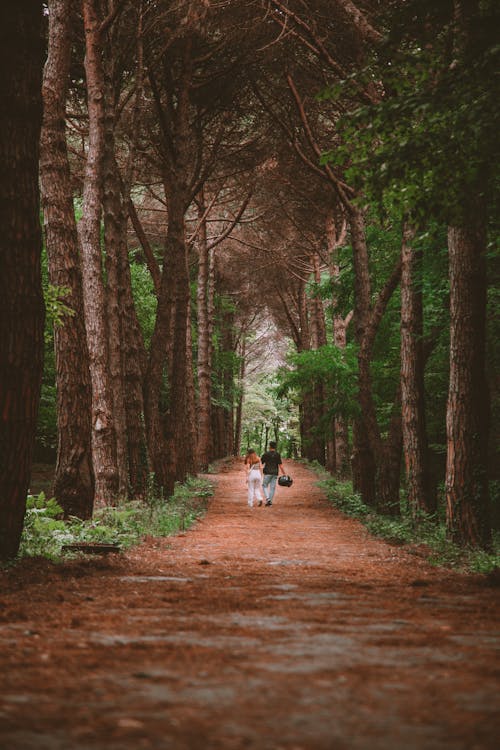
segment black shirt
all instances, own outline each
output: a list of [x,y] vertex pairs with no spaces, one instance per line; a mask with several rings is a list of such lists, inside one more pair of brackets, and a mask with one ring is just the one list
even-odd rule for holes
[[280,454],[276,451],[266,451],[261,457],[261,461],[263,465],[263,473],[270,475],[278,475],[278,468],[282,463]]

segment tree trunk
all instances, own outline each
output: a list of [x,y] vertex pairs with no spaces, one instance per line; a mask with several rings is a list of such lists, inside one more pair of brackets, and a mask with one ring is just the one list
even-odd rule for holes
[[[206,470],[209,464],[211,449],[210,429],[211,421],[211,375],[210,336],[208,306],[208,291],[210,254],[208,248],[206,225],[206,220],[202,220],[199,231],[198,248],[199,253],[198,268],[197,295],[198,341],[197,373],[198,377],[198,465],[201,470]],[[204,195],[202,191],[200,195],[199,214],[202,218],[205,211]]]
[[[345,477],[349,470],[349,450],[348,427],[347,419],[342,414],[336,414],[333,422],[334,442],[333,450],[334,458],[334,464],[333,468],[339,477]],[[327,216],[326,227],[326,239],[328,248],[329,264],[329,272],[334,288],[340,277],[340,269],[338,255],[338,247],[342,245],[343,237],[345,233],[346,222],[338,238],[333,211]],[[345,349],[347,344],[347,327],[352,315],[348,316],[345,320],[337,311],[337,300],[335,291],[332,298],[333,312],[333,337],[334,345],[340,349]]]
[[487,548],[491,542],[487,465],[489,424],[488,419],[488,394],[485,370],[486,264],[486,238],[478,210],[468,227],[450,227],[448,233],[450,296],[450,377],[447,410],[447,450],[446,483],[447,525],[452,540],[459,544]]
[[234,355],[234,313],[227,310],[223,316],[222,324],[223,328],[222,333],[222,343],[223,351],[226,356],[224,358],[225,366],[223,372],[223,397],[226,405],[224,408],[224,456],[228,456],[233,454],[234,424],[234,373],[231,356]]
[[41,142],[40,173],[50,284],[70,290],[64,302],[74,311],[74,315],[66,317],[62,326],[57,326],[54,331],[56,366],[58,437],[57,459],[53,492],[66,515],[87,519],[92,516],[94,497],[94,480],[91,445],[91,390],[87,344],[83,316],[82,286],[77,234],[65,130],[65,109],[71,57],[70,18],[70,0],[51,0],[49,7],[49,34],[48,53],[43,82],[44,115]]
[[401,397],[401,389],[399,385],[393,407],[387,437],[381,447],[377,462],[376,481],[376,500],[378,512],[384,515],[393,516],[400,516],[400,486],[401,474],[402,440]]
[[83,192],[83,214],[79,226],[79,232],[82,256],[83,290],[85,321],[89,351],[92,388],[92,446],[96,488],[96,502],[104,504],[112,501],[116,497],[118,478],[116,459],[112,396],[109,374],[108,335],[106,323],[105,291],[102,273],[102,257],[100,240],[101,218],[101,198],[103,178],[104,136],[104,90],[102,64],[102,48],[99,29],[100,22],[97,0],[83,0],[83,8],[86,42],[85,70],[86,74],[89,118],[89,140]]
[[[109,373],[112,397],[118,483],[117,492],[119,497],[127,498],[129,490],[129,478],[127,424],[124,385],[124,366],[122,302],[120,297],[121,287],[120,271],[126,246],[127,216],[124,211],[120,176],[115,155],[115,109],[114,102],[116,95],[113,84],[113,61],[107,56],[105,67],[105,119],[103,173],[103,200],[104,234],[106,277],[106,312],[108,340]],[[107,50],[111,46],[108,39]]]
[[[319,426],[324,420],[324,416],[326,408],[326,390],[324,382],[318,382],[315,387],[314,392],[314,400],[315,410],[314,421],[317,428],[317,434],[314,440],[314,455],[321,465],[325,465],[328,452],[331,458],[334,451],[333,436],[330,439],[330,447],[328,447],[328,440],[325,436],[325,430],[319,431]],[[326,345],[327,341],[326,332],[326,325],[323,301],[317,292],[312,301],[312,313],[311,318],[315,321],[312,327],[312,349],[318,349]],[[314,252],[311,259],[312,263],[314,281],[318,288],[321,282],[320,261],[318,253]]]
[[[354,433],[355,438],[362,441],[362,449],[355,452],[357,460],[354,465],[357,472],[362,472],[365,476],[356,478],[356,483],[367,490],[367,501],[373,502],[373,494],[367,485],[373,479],[368,473],[375,469],[375,489],[378,485],[376,479],[377,473],[387,474],[391,466],[396,473],[390,483],[399,486],[400,472],[396,462],[387,462],[387,452],[392,450],[390,445],[383,444],[378,423],[372,388],[371,367],[372,351],[379,325],[388,303],[400,280],[401,272],[401,257],[396,263],[391,274],[378,294],[373,306],[370,301],[370,284],[367,246],[364,231],[364,223],[362,215],[356,208],[351,213],[351,229],[355,275],[355,308],[354,312],[356,339],[359,345],[358,354],[358,375],[360,415],[357,419],[357,428]],[[385,489],[381,498],[381,507],[386,504]],[[362,466],[366,460],[366,471]],[[384,486],[389,484],[386,478]],[[368,458],[368,451],[373,455]]]
[[362,213],[358,208],[352,208],[349,217],[353,255],[355,297],[354,320],[356,342],[360,348],[358,357],[359,365],[358,379],[359,385],[359,399],[362,412],[356,417],[353,429],[353,448],[352,463],[353,485],[356,490],[361,493],[363,501],[368,505],[375,505],[375,450],[369,438],[367,406],[370,411],[371,389],[371,382],[366,352],[362,354],[361,350],[364,337],[367,329],[370,312],[370,299],[371,289],[369,273],[368,252],[364,230],[364,221]]
[[[317,460],[324,465],[325,460],[324,449],[324,442],[318,438],[315,433],[318,415],[317,407],[318,389],[313,383],[302,395],[301,406],[299,410],[301,442],[301,450],[302,456],[311,461]],[[298,305],[300,337],[299,351],[306,351],[311,349],[312,343],[317,341],[316,320],[309,313],[305,282],[301,281],[299,285],[297,307]]]
[[198,438],[197,434],[196,415],[196,397],[194,377],[193,345],[192,336],[192,323],[191,298],[188,302],[187,313],[186,342],[186,370],[188,374],[185,385],[186,389],[186,413],[187,431],[190,436],[191,446],[191,454],[190,458],[191,464],[188,473],[192,474],[196,473],[197,469],[196,457],[197,453],[197,442]]
[[39,214],[38,171],[39,141],[42,115],[41,82],[43,60],[42,35],[42,2],[20,3],[16,0],[4,0],[0,8],[0,156],[2,171],[0,186],[0,296],[2,307],[0,322],[0,411],[2,417],[0,424],[0,560],[7,560],[17,555],[22,532],[30,474],[42,375],[44,312],[40,271],[41,237]]
[[246,364],[246,340],[243,334],[241,343],[240,362],[239,378],[238,397],[236,411],[235,421],[234,442],[233,455],[236,456],[240,455],[241,450],[242,432],[242,420],[244,397],[244,384]]
[[191,431],[188,416],[188,389],[193,385],[189,382],[193,377],[192,369],[188,368],[187,345],[188,308],[190,304],[190,293],[189,274],[184,221],[186,206],[186,200],[180,188],[172,190],[168,200],[168,212],[169,218],[168,235],[169,271],[171,275],[171,283],[175,285],[173,291],[175,309],[174,320],[173,350],[172,357],[173,363],[169,402],[168,434],[170,447],[169,452],[172,467],[166,488],[169,495],[173,490],[175,481],[183,481],[188,474],[195,472],[195,437]]
[[[128,453],[129,483],[130,494],[135,497],[143,497],[147,491],[148,473],[148,460],[144,414],[145,410],[143,393],[145,376],[147,365],[147,356],[142,331],[137,315],[133,293],[127,241],[127,224],[129,215],[136,231],[136,224],[140,224],[130,196],[131,186],[133,182],[139,126],[142,112],[143,90],[143,17],[144,9],[142,0],[138,5],[136,41],[137,47],[137,61],[135,73],[135,102],[133,113],[131,131],[134,137],[130,147],[122,179],[115,159],[114,169],[121,182],[119,250],[118,258],[119,270],[119,295],[121,314],[122,359],[124,390],[126,394],[125,404]],[[160,268],[151,250],[149,260],[156,294],[158,294],[160,282]],[[141,245],[145,239],[145,244],[150,248],[143,234],[140,238]]]
[[431,498],[425,410],[423,338],[422,264],[423,260],[422,250],[414,250],[412,243],[414,232],[406,223],[403,228],[401,294],[401,385],[403,445],[406,473],[406,487],[408,504],[414,521],[418,521],[420,512],[432,513],[436,510]]
[[[339,477],[344,477],[348,475],[349,471],[349,446],[348,421],[346,417],[338,413],[335,417],[334,422],[336,473]],[[337,348],[344,350],[347,344],[347,328],[350,318],[349,314],[345,320],[339,315],[334,315],[334,343]]]
[[[216,249],[209,250],[208,265],[207,305],[208,325],[208,362],[209,360],[212,376],[213,363],[214,359],[213,352],[214,350],[213,341],[215,326],[215,304],[216,282]],[[210,457],[215,459],[216,453],[214,445],[214,434],[212,433],[210,437]],[[210,400],[212,400],[212,384],[210,381]]]
[[120,283],[121,287],[120,298],[122,302],[122,329],[124,360],[124,376],[128,455],[130,492],[135,496],[143,496],[146,490],[148,475],[148,463],[146,438],[145,433],[143,387],[147,363],[147,359],[142,332],[138,320],[132,292],[132,285],[126,245],[123,245],[120,266]]
[[169,269],[165,258],[158,297],[155,325],[151,341],[147,368],[144,383],[144,403],[147,445],[151,471],[154,475],[155,483],[160,487],[165,488],[169,482],[169,469],[167,464],[168,450],[163,419],[166,406],[162,392],[165,367],[170,358],[167,351],[170,337],[173,305]]
[[311,258],[314,280],[317,287],[317,291],[313,299],[313,306],[315,325],[316,344],[314,348],[319,348],[327,343],[326,327],[324,306],[321,298],[319,295],[319,286],[321,283],[321,276],[320,261],[318,253],[314,252]]

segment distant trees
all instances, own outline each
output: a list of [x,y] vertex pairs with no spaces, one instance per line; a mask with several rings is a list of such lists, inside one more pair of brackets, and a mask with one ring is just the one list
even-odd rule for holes
[[426,422],[424,373],[425,375],[423,311],[423,249],[414,247],[415,231],[407,222],[403,225],[401,285],[401,382],[402,430],[407,484],[406,488],[408,505],[414,518],[418,518],[419,513],[433,513],[435,509],[435,497],[431,491],[428,442]]

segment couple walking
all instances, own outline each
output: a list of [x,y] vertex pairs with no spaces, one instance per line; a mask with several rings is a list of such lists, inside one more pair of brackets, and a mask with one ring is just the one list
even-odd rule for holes
[[261,486],[264,493],[266,506],[271,506],[275,491],[278,475],[280,473],[285,475],[280,454],[276,451],[276,443],[272,441],[269,444],[269,449],[262,455],[260,459],[253,449],[249,449],[245,458],[245,465],[247,470],[248,502],[249,507],[253,507],[254,499],[258,499],[258,505],[261,506],[263,501],[261,490]]

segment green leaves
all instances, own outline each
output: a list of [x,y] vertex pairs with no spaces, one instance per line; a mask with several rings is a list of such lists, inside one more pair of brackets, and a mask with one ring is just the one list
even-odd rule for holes
[[310,350],[290,355],[289,359],[290,369],[281,369],[278,374],[278,395],[282,397],[294,392],[299,399],[305,394],[312,393],[317,385],[325,386],[326,401],[325,406],[329,416],[336,414],[347,416],[351,416],[357,413],[357,387],[356,382],[357,363],[354,345],[348,345],[344,350],[332,345],[327,345],[315,350]]
[[[63,325],[66,317],[71,317],[75,315],[75,311],[63,301],[71,294],[71,290],[67,287],[48,284],[44,292],[44,298],[45,302],[47,323],[49,327],[59,327]],[[46,324],[45,335],[46,341],[51,338],[51,331]]]
[[[392,8],[386,21],[391,31],[387,42],[371,63],[374,80],[380,81],[385,94],[378,103],[355,108],[344,98],[348,111],[338,124],[342,145],[324,152],[321,162],[347,166],[346,179],[375,202],[401,214],[408,211],[423,224],[431,217],[447,223],[460,222],[470,209],[470,203],[482,199],[493,216],[498,206],[498,183],[494,172],[500,155],[498,134],[500,90],[498,75],[500,49],[491,29],[498,26],[499,13],[492,3],[485,2],[464,30],[458,30],[453,13],[453,4],[448,2],[429,3],[419,0],[399,9]],[[339,87],[324,92],[323,98],[343,96]],[[360,71],[360,80],[366,77],[366,71]]]
[[39,555],[54,559],[60,557],[62,545],[79,542],[108,543],[118,544],[122,547],[129,547],[140,542],[144,535],[167,536],[187,528],[204,512],[207,498],[214,493],[212,485],[207,479],[188,478],[185,483],[176,485],[173,497],[168,499],[151,494],[146,502],[131,501],[114,506],[107,506],[96,511],[92,520],[86,521],[73,517],[63,521],[63,511],[54,498],[47,499],[43,492],[36,496],[28,496],[25,520],[19,556],[32,556]]

